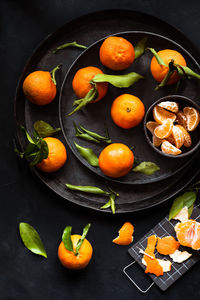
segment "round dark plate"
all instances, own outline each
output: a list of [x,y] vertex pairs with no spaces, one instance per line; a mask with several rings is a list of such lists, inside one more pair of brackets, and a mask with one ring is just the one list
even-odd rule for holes
[[[79,18],[63,26],[63,27],[47,37],[32,55],[28,61],[23,71],[18,84],[15,100],[15,111],[16,123],[24,125],[31,134],[35,120],[43,120],[55,126],[60,126],[58,110],[60,89],[65,76],[71,65],[80,53],[80,49],[71,48],[58,52],[55,56],[52,52],[58,45],[75,40],[80,43],[88,46],[110,34],[135,29],[139,31],[151,31],[175,40],[191,53],[196,60],[199,61],[199,54],[191,42],[178,31],[169,25],[153,17],[133,11],[109,11],[99,12]],[[183,189],[188,182],[198,174],[197,162],[188,165],[175,175],[162,181],[144,185],[138,185],[128,186],[120,183],[110,182],[110,186],[121,194],[116,200],[117,208],[117,213],[136,211],[154,206],[165,201]],[[108,200],[104,197],[98,197],[86,194],[85,195],[72,192],[66,189],[65,183],[81,185],[93,185],[106,189],[105,179],[99,176],[80,163],[67,145],[68,161],[62,169],[53,174],[46,174],[41,172],[36,169],[34,171],[38,178],[52,191],[66,200],[81,206],[100,211],[100,207]],[[25,77],[31,72],[35,70],[50,70],[61,62],[63,67],[56,74],[58,94],[55,100],[50,104],[44,107],[35,106],[25,99],[22,89],[22,84]],[[22,149],[26,146],[27,142],[22,131],[18,127],[16,133]],[[187,96],[193,99],[196,97],[196,92],[191,90]],[[62,134],[56,136],[66,144]],[[110,209],[105,211],[110,213]]]
[[[122,72],[113,72],[102,65],[99,59],[99,49],[102,43],[102,39],[95,43],[82,53],[72,65],[67,73],[63,83],[60,95],[60,119],[64,135],[70,148],[79,160],[92,171],[106,179],[108,178],[101,172],[100,168],[92,167],[79,153],[74,144],[74,141],[82,146],[92,148],[98,156],[106,145],[93,143],[81,140],[75,137],[75,130],[73,126],[74,121],[77,125],[81,124],[86,128],[93,131],[104,134],[106,124],[112,141],[127,144],[129,147],[134,146],[134,153],[138,161],[149,161],[154,162],[160,167],[160,171],[149,177],[143,174],[131,172],[124,177],[118,179],[108,179],[129,184],[144,184],[159,181],[167,178],[178,172],[188,164],[191,158],[185,158],[174,161],[171,157],[163,157],[157,154],[149,145],[146,140],[142,123],[138,126],[129,130],[120,128],[113,123],[110,115],[110,111],[113,100],[120,95],[124,93],[132,94],[140,98],[144,104],[146,110],[159,98],[169,94],[174,88],[174,86],[169,86],[155,92],[154,88],[157,84],[150,73],[150,65],[152,54],[148,51],[140,58],[135,61],[132,66]],[[136,72],[144,76],[145,79],[138,82],[129,88],[120,89],[110,85],[108,94],[102,100],[97,103],[90,104],[85,108],[71,116],[67,116],[74,108],[72,105],[76,97],[72,88],[72,81],[77,70],[87,66],[94,66],[100,68],[105,74],[123,74],[131,72]],[[173,49],[179,51],[185,58],[189,67],[200,73],[200,67],[192,56],[182,47],[173,41],[160,35],[147,32],[131,31],[118,33],[115,35],[124,37],[134,45],[138,41],[145,37],[148,38],[148,46],[156,49],[157,51],[161,49]],[[194,80],[187,80],[180,89],[181,95],[193,95],[193,99],[197,99],[200,86],[200,83]]]

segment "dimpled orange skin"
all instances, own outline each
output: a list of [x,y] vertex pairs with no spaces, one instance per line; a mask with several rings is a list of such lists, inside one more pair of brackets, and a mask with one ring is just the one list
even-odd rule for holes
[[122,128],[127,129],[134,127],[140,124],[143,118],[145,113],[145,109],[144,105],[141,100],[137,97],[129,94],[122,94],[113,101],[111,108],[111,117],[114,123],[118,126]]
[[100,53],[99,51],[100,59],[101,63],[105,66],[112,70],[123,70],[128,68],[133,62],[135,58],[135,53],[133,45],[128,41],[125,39],[121,37],[112,36],[105,39],[100,48]]
[[101,170],[105,175],[110,177],[117,178],[124,176],[129,173],[133,166],[134,161],[134,157],[133,153],[126,145],[119,143],[113,143],[104,148],[100,154],[99,159],[99,166]]
[[25,79],[23,83],[23,90],[26,97],[29,101],[37,105],[43,106],[48,104],[53,101],[56,95],[56,86],[53,82],[51,78],[51,74],[49,72],[45,71],[35,71],[28,75]]
[[40,169],[41,171],[49,173],[54,172],[60,169],[65,163],[67,159],[67,154],[66,149],[64,145],[61,141],[56,138],[51,137],[47,137],[43,139],[45,140],[47,144],[49,149],[49,153],[47,158],[42,160],[41,162],[36,165],[36,167]]
[[[90,83],[94,76],[98,74],[103,74],[103,73],[99,68],[91,66],[89,66],[78,70],[75,75],[72,82],[72,86],[74,91],[76,95],[79,99],[84,98],[92,87],[93,87]],[[95,100],[90,102],[97,102],[103,98],[107,93],[108,89],[108,83],[104,82],[100,83],[96,83],[96,85],[98,92],[98,98]]]
[[[84,239],[84,240],[80,248],[79,253],[77,256],[71,251],[68,251],[65,247],[63,242],[60,243],[58,250],[58,257],[60,261],[63,266],[69,269],[78,270],[85,268],[89,263],[92,257],[93,249],[90,243],[87,239]],[[77,243],[81,237],[81,235],[71,235],[72,242],[74,251],[76,250],[76,247]]]
[[[158,52],[158,55],[163,59],[164,63],[168,65],[171,60],[173,59],[175,64],[178,64],[182,66],[186,66],[186,62],[183,56],[178,52],[174,50],[166,49]],[[151,61],[151,63],[150,67],[152,75],[156,81],[160,83],[163,80],[169,69],[168,66],[164,66],[159,64],[154,56]],[[171,76],[167,84],[169,85],[172,84],[176,83],[180,78],[176,70]]]

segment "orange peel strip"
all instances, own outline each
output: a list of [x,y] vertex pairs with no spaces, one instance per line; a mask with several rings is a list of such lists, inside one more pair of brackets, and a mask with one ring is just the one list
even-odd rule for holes
[[167,255],[172,254],[179,248],[180,244],[178,241],[177,242],[173,236],[165,236],[167,237],[159,238],[158,239],[158,240],[156,248],[159,253],[163,255]]

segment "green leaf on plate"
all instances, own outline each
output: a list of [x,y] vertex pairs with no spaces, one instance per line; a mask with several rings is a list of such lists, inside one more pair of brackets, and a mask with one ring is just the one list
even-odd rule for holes
[[195,72],[191,69],[189,67],[177,65],[180,76],[182,71],[190,78],[193,78],[200,79],[200,74],[199,74]]
[[66,184],[66,187],[70,189],[71,190],[76,191],[89,193],[94,194],[102,194],[109,195],[110,193],[103,190],[97,187],[93,186],[79,186],[70,184]]
[[134,168],[133,169],[134,172],[138,172],[142,173],[146,175],[151,175],[160,170],[160,166],[159,168],[155,163],[151,162],[143,162],[141,163]]
[[75,145],[80,154],[84,159],[88,161],[88,163],[92,166],[97,167],[99,166],[98,159],[97,155],[94,152],[91,148],[89,148],[83,147],[74,142]]
[[144,37],[144,38],[138,41],[134,47],[135,55],[135,59],[139,58],[142,54],[143,56],[143,54],[145,50],[147,41],[147,37]]
[[71,42],[63,44],[59,46],[52,51],[54,54],[59,51],[69,47],[75,47],[84,49],[88,48],[86,46],[79,44],[75,41],[73,42]]
[[39,134],[39,136],[43,138],[51,136],[56,133],[62,130],[60,129],[62,128],[53,128],[51,125],[44,121],[43,120],[39,120],[34,123],[34,127],[35,131]]
[[115,214],[115,209],[116,211],[115,206],[115,201],[116,195],[114,194],[112,194],[108,197],[110,198],[110,202],[112,213]]
[[62,242],[63,242],[65,247],[68,251],[72,251],[73,253],[73,246],[71,238],[71,233],[72,227],[70,226],[68,226],[64,229],[62,237]]
[[173,219],[181,210],[183,208],[186,206],[190,209],[190,215],[191,213],[192,207],[197,197],[197,193],[192,191],[188,191],[190,192],[186,192],[178,197],[174,200],[171,208],[169,214],[169,220]]
[[130,73],[122,75],[117,75],[99,74],[95,75],[95,76],[92,80],[92,82],[96,83],[103,82],[107,82],[111,84],[116,87],[121,88],[128,88],[139,80],[144,78],[143,76],[137,73],[133,72]]
[[43,244],[37,232],[32,226],[27,223],[20,223],[19,226],[19,230],[21,238],[26,248],[30,250],[32,252],[38,255],[40,255],[46,258],[47,258],[47,254]]
[[86,237],[91,226],[91,224],[88,224],[84,227],[82,235],[78,242],[77,243],[76,248],[75,255],[78,255],[79,253],[79,249],[80,251],[81,245],[82,245],[84,240]]

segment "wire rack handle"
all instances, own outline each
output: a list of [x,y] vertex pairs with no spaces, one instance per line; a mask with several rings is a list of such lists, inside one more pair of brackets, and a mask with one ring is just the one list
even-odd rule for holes
[[127,269],[131,267],[131,266],[135,264],[136,261],[134,261],[128,265],[124,267],[123,272],[132,283],[140,292],[144,293],[144,294],[148,292],[154,284],[154,282],[151,283],[149,287],[145,290],[141,289],[137,284],[129,275],[126,271]]

